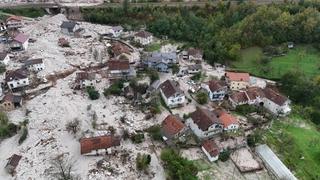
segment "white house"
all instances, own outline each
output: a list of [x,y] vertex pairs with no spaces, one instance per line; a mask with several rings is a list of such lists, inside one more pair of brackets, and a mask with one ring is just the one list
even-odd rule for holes
[[113,59],[108,61],[108,74],[110,79],[117,79],[126,78],[124,79],[130,78],[136,76],[136,72],[134,68],[129,66],[131,65],[130,64],[128,60],[115,60]]
[[134,36],[134,40],[142,45],[147,45],[153,42],[153,35],[149,32],[145,31],[141,31],[137,33]]
[[213,162],[218,160],[219,158],[220,151],[218,147],[213,140],[207,140],[203,141],[201,148],[204,153],[207,157],[210,162]]
[[6,72],[5,76],[5,80],[9,88],[12,89],[28,86],[29,85],[28,72],[24,69],[16,69],[18,70],[8,71]]
[[18,16],[10,16],[10,17],[6,19],[6,25],[8,29],[14,29],[21,28],[22,26],[22,18]]
[[29,36],[22,33],[19,33],[13,40],[10,45],[11,50],[27,50],[29,42]]
[[0,52],[0,64],[3,65],[8,65],[8,64],[10,60],[9,54],[5,52]]
[[32,59],[25,61],[24,65],[28,70],[36,72],[42,71],[45,67],[45,64],[44,64],[42,59],[38,58],[39,59]]
[[115,27],[111,27],[110,32],[111,33],[113,37],[119,37],[123,32],[123,27],[121,26],[113,26]]
[[187,70],[189,74],[195,74],[201,72],[202,68],[202,65],[200,64],[193,64],[195,65],[190,65],[188,66],[188,70]]
[[190,48],[189,48],[187,52],[188,56],[188,59],[191,61],[201,61],[203,58],[203,54],[201,50],[200,49]]
[[208,93],[208,95],[211,101],[222,101],[227,93],[227,84],[223,81],[216,80],[212,80],[207,83],[201,85],[203,89],[205,89]]
[[239,129],[239,123],[237,119],[237,118],[223,110],[217,109],[218,110],[214,110],[215,115],[216,114],[220,121],[223,125],[223,130],[226,131],[234,131],[238,129]]
[[185,102],[185,96],[183,91],[178,87],[178,83],[174,81],[168,80],[167,80],[161,84],[160,87],[160,92],[163,99],[166,104],[169,108],[171,108],[183,105]]
[[270,88],[266,88],[264,89],[263,90],[264,94],[264,98],[262,98],[262,102],[264,107],[273,113],[278,115],[283,116],[288,115],[291,111],[290,104],[290,100],[286,97],[282,95]]
[[75,83],[76,81],[76,86],[80,88],[80,89],[90,86],[95,86],[96,82],[96,75],[95,73],[83,72],[77,72],[76,74],[76,78]]
[[7,29],[5,22],[4,22],[0,20],[0,33],[2,33],[6,31]]
[[208,110],[203,108],[197,107],[196,111],[191,114],[190,118],[187,119],[186,123],[194,133],[197,137],[201,139],[211,137],[217,134],[222,132],[223,128],[223,125],[214,112]]

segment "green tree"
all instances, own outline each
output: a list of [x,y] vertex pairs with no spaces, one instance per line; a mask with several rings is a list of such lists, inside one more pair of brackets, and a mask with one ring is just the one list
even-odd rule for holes
[[147,169],[150,164],[151,160],[151,156],[148,154],[142,154],[138,153],[136,159],[136,166],[139,171],[145,170],[143,171],[147,170]]
[[196,98],[198,103],[201,104],[206,104],[208,101],[208,94],[205,92],[199,92],[198,94],[197,92]]
[[87,87],[86,88],[86,89],[90,99],[93,100],[99,99],[100,95],[98,91],[96,90],[95,89],[93,86],[89,86]]

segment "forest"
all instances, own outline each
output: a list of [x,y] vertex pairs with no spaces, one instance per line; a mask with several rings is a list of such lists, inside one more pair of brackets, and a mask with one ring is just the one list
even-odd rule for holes
[[231,3],[221,3],[216,6],[208,5],[204,7],[131,7],[127,4],[120,8],[101,8],[94,11],[89,8],[81,8],[82,12],[86,21],[104,24],[122,24],[128,29],[137,29],[144,27],[158,37],[167,37],[176,41],[183,42],[189,46],[200,47],[204,52],[205,59],[210,63],[219,62],[227,64],[238,59],[240,50],[248,47],[255,46],[264,47],[270,45],[277,45],[288,42],[313,44],[315,47],[319,47],[320,35],[320,3],[315,1],[302,1],[299,3],[289,3],[278,5],[269,5],[259,6],[252,3],[241,3],[237,5],[231,5]]

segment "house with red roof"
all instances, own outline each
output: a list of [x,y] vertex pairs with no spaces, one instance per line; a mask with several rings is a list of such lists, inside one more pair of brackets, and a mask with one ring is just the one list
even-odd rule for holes
[[189,48],[187,51],[188,56],[188,60],[193,61],[202,61],[203,59],[203,54],[202,50],[194,48]]
[[233,90],[237,90],[246,89],[250,84],[250,77],[249,73],[230,72],[226,72],[225,77],[230,89]]
[[191,112],[190,118],[186,119],[186,123],[198,138],[202,139],[211,137],[217,134],[222,132],[223,128],[223,124],[222,123],[215,113],[207,109],[203,108],[197,107],[196,111],[192,113]]
[[241,105],[248,104],[249,100],[247,95],[245,91],[239,91],[241,92],[236,92],[232,93],[229,97],[229,101],[233,107],[235,107]]
[[22,17],[18,16],[11,16],[7,18],[6,21],[6,25],[8,29],[14,29],[21,28],[22,26]]
[[149,44],[153,42],[153,35],[149,32],[142,30],[144,31],[140,31],[134,35],[134,40],[142,45],[144,45],[144,46]]
[[8,70],[5,74],[5,80],[9,88],[12,89],[24,87],[29,85],[29,81],[28,76],[29,74],[27,70],[25,69],[19,68],[21,69],[12,70]]
[[204,153],[208,158],[209,161],[212,162],[217,161],[219,158],[220,150],[218,146],[217,146],[213,140],[206,140],[204,141],[203,142],[201,148]]
[[184,140],[183,136],[184,137],[187,130],[187,126],[183,123],[181,118],[177,115],[172,115],[170,114],[165,118],[161,124],[161,133],[164,141],[170,140],[170,141],[174,140],[178,140],[182,141]]
[[14,110],[14,109],[22,106],[22,96],[11,94],[13,93],[7,93],[0,102],[1,102],[0,106],[0,110],[9,111]]
[[234,131],[238,129],[239,127],[239,123],[237,118],[229,113],[223,110],[217,109],[213,111],[215,112],[215,113],[223,125],[223,130],[226,131]]
[[17,34],[13,39],[13,40],[10,44],[10,49],[13,50],[27,50],[29,42],[29,36],[25,34],[21,33]]
[[83,155],[93,155],[98,154],[105,153],[111,150],[110,148],[118,146],[120,146],[120,141],[121,141],[120,137],[118,137],[111,135],[106,135],[104,136],[100,136],[88,138],[84,138],[80,139],[80,154]]
[[118,60],[112,59],[108,61],[108,74],[110,79],[120,79],[122,78],[127,79],[135,76],[136,74],[136,73],[133,67],[130,67],[130,64],[128,60]]

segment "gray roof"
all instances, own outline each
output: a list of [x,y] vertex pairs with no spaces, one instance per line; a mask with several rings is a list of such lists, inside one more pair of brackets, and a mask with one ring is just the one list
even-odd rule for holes
[[168,98],[176,94],[177,93],[181,94],[184,92],[178,87],[178,83],[175,81],[169,80],[167,80],[161,84],[160,87],[160,88],[166,97]]
[[266,144],[264,144],[256,147],[256,151],[257,153],[266,165],[269,170],[275,175],[277,179],[290,180],[297,180],[297,179],[291,172],[282,162],[274,153]]
[[63,22],[60,27],[60,28],[67,29],[70,31],[72,31],[76,25],[78,23],[71,21],[63,21]]
[[24,65],[27,66],[33,65],[36,64],[42,64],[43,62],[44,61],[40,58],[36,58],[38,59],[32,59],[25,61]]
[[202,68],[201,64],[193,64],[195,65],[190,65],[188,66],[188,70],[201,70]]
[[147,61],[154,62],[159,62],[172,59],[172,60],[176,60],[177,56],[176,53],[166,53],[156,52],[152,52],[152,53],[148,55],[147,60]]
[[147,90],[149,91],[153,91],[157,89],[158,89],[159,85],[160,85],[160,81],[158,80],[155,81],[149,86]]

